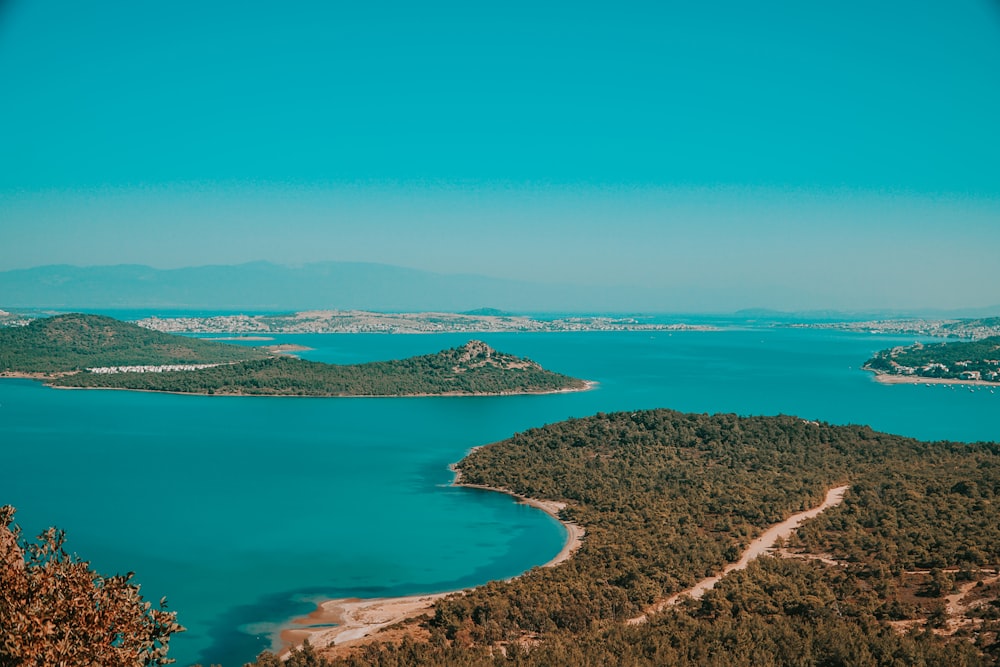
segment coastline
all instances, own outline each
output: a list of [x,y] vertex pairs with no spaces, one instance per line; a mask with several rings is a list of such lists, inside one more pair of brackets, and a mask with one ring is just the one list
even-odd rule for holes
[[[467,589],[459,590],[390,598],[342,598],[323,601],[307,616],[294,619],[279,632],[276,644],[280,644],[279,655],[285,655],[293,648],[299,647],[307,639],[317,649],[362,640],[387,627],[430,612],[436,601],[447,596],[464,593]],[[463,483],[456,463],[448,467],[455,475],[451,486],[503,493],[513,497],[519,502],[541,510],[561,523],[567,532],[566,540],[561,550],[551,559],[540,567],[554,567],[567,560],[582,546],[585,529],[577,524],[561,519],[558,513],[567,506],[563,502],[530,498],[505,489],[474,484]]]
[[[450,595],[461,594],[464,590],[390,598],[363,599],[359,598],[343,598],[324,601],[309,615],[295,619],[281,631],[278,638],[281,645],[280,654],[284,655],[307,639],[316,648],[325,648],[360,641],[387,627],[429,612],[437,600]],[[769,527],[748,545],[737,562],[728,564],[719,574],[704,578],[691,587],[653,604],[643,614],[625,621],[631,625],[646,623],[649,616],[686,598],[699,599],[729,573],[747,568],[751,561],[774,550],[779,540],[786,540],[805,521],[842,502],[850,486],[844,485],[828,489],[821,504],[793,515],[783,521]],[[504,493],[554,516],[567,528],[567,540],[562,550],[551,560],[541,567],[552,567],[569,559],[581,545],[585,532],[581,526],[558,518],[558,512],[565,507],[565,503],[529,498],[504,489],[461,482],[461,474],[454,464],[450,468],[456,475],[451,485]],[[333,628],[325,626],[336,624]]]
[[0,374],[0,379],[27,379],[45,382],[45,381],[74,374],[77,371],[61,372],[36,372],[14,371],[2,371]]
[[28,379],[42,382],[45,386],[53,389],[64,390],[125,391],[192,396],[246,397],[253,398],[265,397],[272,398],[388,398],[469,397],[534,396],[582,392],[589,391],[597,387],[599,382],[582,379],[583,386],[549,390],[513,392],[455,392],[400,394],[255,394],[235,392],[191,392],[121,387],[95,387],[61,386],[49,384],[45,381],[59,377],[75,374],[71,372],[51,373],[31,373],[11,371],[0,373],[0,379]]
[[1000,382],[992,382],[984,380],[963,379],[955,378],[932,378],[910,375],[897,375],[872,371],[876,382],[889,385],[898,384],[919,384],[973,386],[996,387],[1000,387]]

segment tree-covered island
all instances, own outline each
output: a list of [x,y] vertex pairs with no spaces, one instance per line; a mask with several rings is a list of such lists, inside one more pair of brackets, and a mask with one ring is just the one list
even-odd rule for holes
[[153,331],[100,315],[70,314],[36,320],[25,326],[0,329],[0,374],[38,377],[57,387],[125,389],[204,394],[310,396],[377,396],[519,394],[579,390],[587,388],[586,382],[546,370],[535,362],[499,352],[477,340],[457,348],[407,359],[351,365],[333,365],[280,355],[262,349],[203,340]]
[[877,376],[903,380],[908,378],[914,381],[929,380],[948,380],[974,382],[1000,383],[1000,335],[969,342],[955,342],[932,344],[917,343],[906,347],[900,346],[878,352],[864,364],[863,368],[874,372]]

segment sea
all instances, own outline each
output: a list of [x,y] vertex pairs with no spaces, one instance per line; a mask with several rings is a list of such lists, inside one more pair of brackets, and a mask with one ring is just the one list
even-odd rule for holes
[[499,493],[452,487],[449,466],[471,450],[533,427],[594,413],[664,408],[696,413],[783,414],[838,424],[867,424],[876,429],[926,440],[1000,441],[1000,394],[986,387],[878,384],[861,366],[875,351],[927,338],[726,322],[716,331],[682,331],[468,334],[282,334],[267,343],[290,343],[312,348],[301,357],[331,363],[354,363],[431,353],[479,338],[501,351],[533,359],[547,368],[598,383],[591,391],[548,395],[487,397],[327,398],[190,396],[103,390],[55,390],[29,380],[0,379],[0,503],[17,507],[16,521],[28,535],[54,525],[66,532],[66,547],[104,575],[132,572],[145,598],[156,603],[164,596],[186,631],[172,638],[170,655],[180,664],[240,666],[271,646],[281,625],[312,610],[319,600],[343,597],[382,597],[454,590],[516,576],[553,558],[566,539],[563,527],[549,516]]

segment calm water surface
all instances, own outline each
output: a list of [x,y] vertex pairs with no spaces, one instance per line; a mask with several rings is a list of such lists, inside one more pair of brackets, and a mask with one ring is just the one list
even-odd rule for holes
[[[879,385],[858,367],[872,352],[915,339],[799,329],[737,329],[714,332],[477,335],[498,349],[534,359],[550,369],[601,383],[595,391],[550,396],[372,399],[250,398],[181,396],[113,391],[55,391],[30,381],[0,380],[0,502],[18,507],[18,522],[31,534],[53,524],[68,531],[68,548],[83,555],[102,573],[134,571],[148,600],[166,595],[188,632],[175,636],[170,654],[181,663],[240,665],[269,645],[271,633],[281,622],[310,610],[315,600],[329,597],[398,595],[449,590],[513,576],[556,555],[565,537],[559,523],[502,495],[451,488],[448,464],[460,459],[470,447],[493,442],[530,427],[594,413],[660,407],[704,413],[790,414],[837,423],[864,423],[885,431],[931,440],[1000,440],[1000,395],[985,389]],[[311,346],[302,357],[334,363],[353,363],[430,353],[467,342],[469,335],[329,335],[280,336],[277,341]]]

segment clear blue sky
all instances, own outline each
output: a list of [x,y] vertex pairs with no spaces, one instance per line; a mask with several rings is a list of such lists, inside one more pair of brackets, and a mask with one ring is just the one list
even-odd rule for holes
[[797,2],[502,3],[304,2],[64,2],[9,0],[0,3],[0,270],[54,263],[93,264],[136,263],[165,267],[266,260],[289,264],[323,260],[374,261],[452,273],[469,272],[550,282],[680,287],[746,293],[744,305],[786,308],[886,308],[986,306],[1000,303],[1000,3],[992,0],[809,3]]

